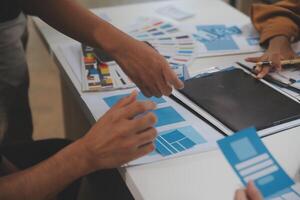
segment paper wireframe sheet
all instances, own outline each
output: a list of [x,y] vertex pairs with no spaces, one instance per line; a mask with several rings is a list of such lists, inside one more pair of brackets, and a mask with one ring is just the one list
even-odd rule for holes
[[[213,128],[168,97],[158,98],[151,98],[149,99],[145,97],[139,91],[138,96],[139,101],[151,100],[157,104],[157,109],[152,112],[158,117],[155,127],[158,131],[158,135],[155,141],[156,150],[155,151],[143,157],[128,163],[127,166],[138,165],[149,163],[190,154],[212,150],[217,148],[216,141],[223,137],[220,133]],[[94,117],[98,118],[104,114],[107,110],[123,97],[127,96],[131,93],[132,89],[131,90],[127,90],[111,92],[104,92],[97,94],[91,94],[83,97],[88,106],[93,109]]]

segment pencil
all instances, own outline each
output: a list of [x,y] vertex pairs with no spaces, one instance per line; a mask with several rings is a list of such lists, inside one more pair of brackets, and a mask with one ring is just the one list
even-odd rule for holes
[[[281,65],[289,65],[300,64],[300,58],[296,59],[288,60],[283,60],[281,61]],[[260,61],[262,62],[257,62],[256,65],[257,66],[272,65],[272,61]]]

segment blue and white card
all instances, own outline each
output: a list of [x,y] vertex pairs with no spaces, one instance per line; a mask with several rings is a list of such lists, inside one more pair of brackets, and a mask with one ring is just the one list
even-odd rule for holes
[[218,141],[218,145],[219,145],[223,153],[230,164],[245,186],[246,186],[249,181],[253,181],[264,197],[267,197],[276,193],[277,192],[289,187],[295,183],[287,174],[278,163],[271,154],[265,146],[257,134],[255,128],[248,128],[237,133],[231,136],[224,139]]

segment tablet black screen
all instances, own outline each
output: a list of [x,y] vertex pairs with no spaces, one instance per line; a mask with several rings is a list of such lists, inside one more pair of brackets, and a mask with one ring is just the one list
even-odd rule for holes
[[204,77],[191,79],[185,82],[185,88],[181,92],[200,107],[213,116],[233,131],[237,131],[254,125],[258,131],[269,127],[291,121],[300,118],[300,104],[282,94],[246,73],[240,69],[232,69],[234,70],[218,72]]

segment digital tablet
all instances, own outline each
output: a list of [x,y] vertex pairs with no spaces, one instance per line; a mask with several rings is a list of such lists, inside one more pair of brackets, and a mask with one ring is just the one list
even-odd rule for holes
[[231,130],[235,132],[242,129],[253,126],[258,130],[261,130],[300,119],[300,104],[294,100],[284,95],[273,88],[256,79],[242,70],[240,69],[233,69],[228,71],[221,71],[204,76],[188,80],[185,83],[185,88],[180,92],[192,102],[208,113]]

